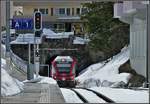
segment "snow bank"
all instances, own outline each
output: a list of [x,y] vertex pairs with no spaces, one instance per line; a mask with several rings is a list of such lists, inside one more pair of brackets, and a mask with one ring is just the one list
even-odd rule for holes
[[117,85],[117,83],[124,82],[120,84],[126,84],[131,76],[129,73],[124,73],[118,74],[118,70],[120,66],[121,65],[125,63],[129,58],[129,48],[125,47],[127,48],[123,48],[120,53],[113,57],[112,60],[111,60],[107,63],[106,64],[103,62],[93,65],[92,65],[86,69],[88,70],[86,71],[82,74],[77,77],[76,79],[78,83],[78,86],[85,87],[87,87],[102,86],[109,87],[113,85],[113,84]]
[[41,80],[39,83],[44,83],[53,84],[57,84],[56,80],[53,79],[49,77],[46,77],[40,76]]
[[23,83],[14,78],[11,77],[6,71],[6,60],[1,58],[1,63],[2,61],[1,66],[1,96],[5,96],[14,95],[20,93],[23,89]]

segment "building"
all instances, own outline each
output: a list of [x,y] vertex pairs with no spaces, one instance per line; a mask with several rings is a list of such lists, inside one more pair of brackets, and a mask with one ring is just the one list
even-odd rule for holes
[[43,28],[50,28],[56,32],[64,31],[67,32],[73,31],[73,27],[81,29],[82,32],[83,22],[85,22],[80,19],[80,15],[86,11],[86,10],[87,9],[82,7],[82,3],[89,2],[91,1],[89,0],[54,0],[37,0],[33,1],[27,0],[17,0],[15,1],[14,2],[14,6],[17,7],[22,7],[22,15],[14,15],[14,18],[32,18],[35,11],[40,11],[43,15],[42,14],[43,24]]
[[137,72],[138,73],[146,77],[148,77],[147,74],[148,73],[147,70],[147,11],[147,4],[150,2],[146,1],[122,1],[124,2],[115,3],[114,6],[114,18],[118,18],[122,21],[126,23],[130,24],[130,59],[131,65]]

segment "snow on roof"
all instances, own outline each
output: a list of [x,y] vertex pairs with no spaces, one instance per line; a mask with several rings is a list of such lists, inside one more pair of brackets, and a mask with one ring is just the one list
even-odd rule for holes
[[56,35],[56,33],[50,29],[48,29],[44,28],[43,30],[43,34],[46,35]]
[[84,39],[80,37],[75,37],[74,41],[73,39],[73,44],[85,44],[91,40],[87,39]]
[[39,45],[41,42],[41,38],[39,37],[40,38],[35,37],[37,38],[33,37],[36,35],[29,33],[25,33],[27,34],[18,34],[20,35],[16,38],[17,39],[13,41],[9,44],[30,44],[28,43],[33,44],[34,44],[34,43],[36,40]]
[[80,20],[80,17],[78,16],[65,16],[63,17],[59,17],[56,19],[75,19]]
[[105,83],[106,81],[110,83],[110,84],[112,83],[124,81],[122,82],[127,83],[130,77],[130,74],[128,73],[123,73],[119,74],[118,71],[118,67],[119,69],[120,65],[124,64],[129,58],[129,48],[127,47],[123,49],[122,50],[122,51],[111,59],[109,62],[105,64],[104,62],[98,63],[94,65],[89,66],[86,71],[77,77],[76,78],[80,83],[80,85],[86,84],[84,86],[90,87],[94,86],[98,86],[97,85],[92,83],[97,83],[96,81],[100,80],[98,81],[100,87],[104,81]]
[[66,32],[56,33],[50,29],[48,29],[44,28],[43,31],[43,35],[47,36],[46,37],[46,38],[53,39],[58,39],[65,38],[69,38],[69,36],[75,34],[72,32]]
[[61,61],[62,59],[66,59],[68,61],[73,61],[73,59],[69,56],[57,56],[55,59],[55,61]]

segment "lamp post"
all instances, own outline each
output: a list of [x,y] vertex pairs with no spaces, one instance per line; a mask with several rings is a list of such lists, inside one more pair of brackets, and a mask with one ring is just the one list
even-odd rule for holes
[[6,0],[6,57],[9,57],[10,47],[10,43],[9,45],[10,41],[10,0]]
[[150,1],[148,1],[147,6],[147,19],[146,17],[147,21],[147,68],[146,75],[147,73],[146,78],[146,79],[147,85],[146,83],[147,86],[145,87],[149,87],[150,75],[149,77],[150,69]]

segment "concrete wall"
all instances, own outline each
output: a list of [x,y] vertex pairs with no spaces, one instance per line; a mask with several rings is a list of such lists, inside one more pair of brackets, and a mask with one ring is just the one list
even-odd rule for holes
[[122,3],[116,3],[114,6],[114,18],[118,18],[123,22],[130,24],[130,59],[132,68],[136,70],[137,73],[142,75],[146,77],[146,73],[147,65],[146,67],[147,55],[147,38],[146,15],[146,5],[141,1],[125,1]]
[[146,20],[139,19],[137,18],[133,18],[133,22],[134,23],[130,24],[130,48],[131,46],[130,51],[130,57],[131,65],[135,70],[136,68],[137,73],[142,74],[144,76],[146,76],[146,48],[147,44],[146,44],[147,42],[146,41],[147,39],[146,34],[147,36],[146,31]]

